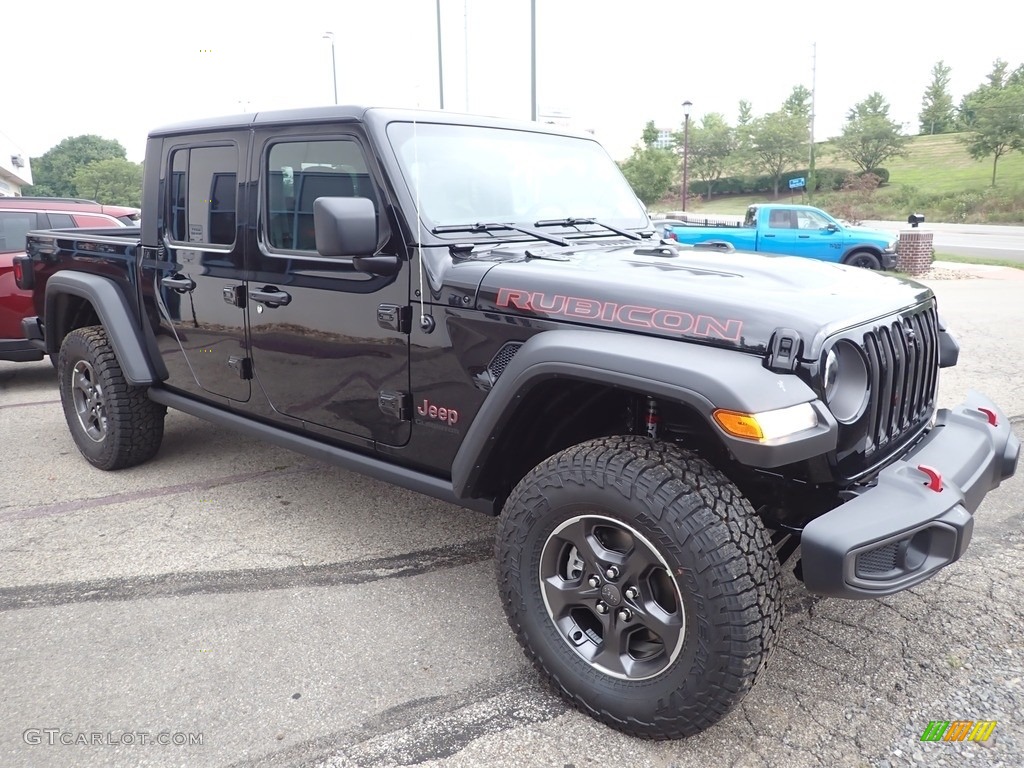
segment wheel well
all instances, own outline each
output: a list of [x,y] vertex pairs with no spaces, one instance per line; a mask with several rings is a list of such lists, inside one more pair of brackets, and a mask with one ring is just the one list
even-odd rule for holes
[[[543,460],[566,448],[594,438],[619,434],[645,434],[649,399],[647,394],[591,382],[560,378],[539,384],[524,397],[496,439],[496,444],[477,482],[473,495],[494,498],[501,504],[520,479]],[[677,442],[702,454],[724,471],[729,459],[724,446],[699,413],[685,404],[658,401],[655,405],[658,414],[660,438]]]
[[53,353],[58,352],[65,335],[78,328],[101,324],[100,319],[93,306],[88,299],[73,294],[61,293],[51,297],[54,303],[53,328],[46,328],[47,339],[52,341]]

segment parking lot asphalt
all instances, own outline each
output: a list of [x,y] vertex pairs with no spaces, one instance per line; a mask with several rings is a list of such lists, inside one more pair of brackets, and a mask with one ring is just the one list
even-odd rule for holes
[[[973,541],[964,558],[923,585],[882,600],[850,602],[813,597],[788,574],[783,637],[766,674],[738,709],[713,729],[683,742],[648,742],[621,735],[571,710],[543,688],[511,636],[498,601],[491,550],[495,520],[340,470],[172,412],[159,456],[147,465],[115,473],[95,471],[79,456],[64,422],[50,365],[0,363],[0,759],[3,766],[388,766],[392,765],[641,766],[1020,766],[1024,741],[1024,470],[989,496],[976,516]],[[954,405],[973,387],[989,395],[1013,418],[1017,435],[1024,436],[1024,344],[1021,282],[987,274],[975,279],[933,281],[942,315],[961,343],[960,364],[942,373],[941,404]],[[999,723],[986,743],[926,743],[918,739],[931,720],[994,720]]]

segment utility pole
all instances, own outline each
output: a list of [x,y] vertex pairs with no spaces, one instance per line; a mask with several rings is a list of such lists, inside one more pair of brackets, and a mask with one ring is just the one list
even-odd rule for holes
[[816,74],[816,42],[812,44],[812,75],[811,104],[809,134],[810,138],[808,178],[806,187],[808,196],[808,202],[813,204],[813,196],[816,183],[815,173],[814,134],[815,108]]
[[536,122],[538,118],[537,101],[537,77],[536,54],[536,0],[531,0],[531,120]]
[[437,31],[438,66],[439,104],[439,108],[443,111],[444,105],[443,69],[442,50],[441,17],[441,0],[436,0]]

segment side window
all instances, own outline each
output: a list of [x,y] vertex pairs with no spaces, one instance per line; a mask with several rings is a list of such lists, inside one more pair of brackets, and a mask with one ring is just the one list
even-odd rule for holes
[[36,212],[2,211],[0,215],[0,252],[23,251],[25,248],[27,231],[37,228]]
[[273,144],[268,154],[265,185],[267,241],[271,249],[309,251],[316,250],[313,222],[313,202],[320,197],[363,197],[371,200],[379,211],[376,189],[367,167],[361,146],[357,141],[348,139],[317,141],[285,142]]
[[71,228],[75,227],[75,222],[71,215],[59,213],[48,213],[49,228],[54,229],[67,228]]
[[75,226],[82,228],[109,228],[118,226],[112,218],[103,215],[95,214],[74,214]]
[[178,242],[219,245],[230,245],[234,242],[236,229],[237,151],[233,145],[212,147],[194,147],[175,150],[171,155],[169,183],[170,193],[168,197],[170,232],[171,239]]

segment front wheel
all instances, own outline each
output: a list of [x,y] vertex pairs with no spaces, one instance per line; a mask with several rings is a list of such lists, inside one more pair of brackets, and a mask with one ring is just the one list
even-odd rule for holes
[[103,326],[74,329],[62,342],[57,363],[60,396],[66,420],[73,438],[83,456],[93,465],[104,470],[122,469],[145,462],[156,454],[162,440],[166,408],[150,400],[145,389],[127,383]]
[[848,265],[874,270],[881,270],[881,265],[879,260],[874,254],[864,251],[858,251],[849,255],[843,262]]
[[764,526],[737,488],[709,463],[670,444],[634,436],[600,438],[567,449],[540,464],[517,485],[507,501],[497,539],[498,578],[507,618],[526,654],[557,691],[578,708],[613,727],[633,735],[658,739],[687,737],[708,728],[730,711],[747,693],[769,660],[782,618],[779,564]]

